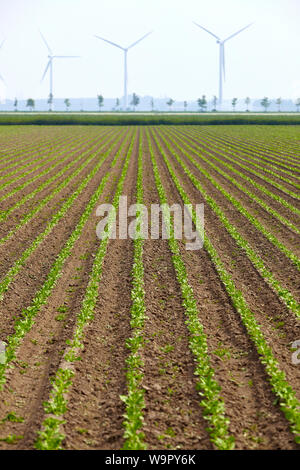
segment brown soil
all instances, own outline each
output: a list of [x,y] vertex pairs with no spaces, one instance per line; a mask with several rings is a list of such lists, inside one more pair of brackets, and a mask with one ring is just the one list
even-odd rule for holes
[[[143,430],[148,449],[213,449],[202,413],[201,398],[197,391],[193,357],[189,347],[189,334],[179,285],[177,281],[167,240],[150,240],[145,240],[143,252],[146,316],[143,334],[145,339],[142,350],[145,399]],[[133,253],[133,240],[110,240],[105,257],[94,318],[84,329],[84,348],[74,369],[75,375],[67,395],[68,409],[64,417],[64,449],[121,449],[124,444],[124,418],[125,406],[119,396],[127,393],[125,362],[129,352],[125,342],[131,335],[130,319]],[[297,449],[287,421],[277,405],[263,365],[205,249],[186,251],[184,242],[179,242],[180,251],[199,308],[199,318],[206,332],[210,360],[225,403],[226,415],[230,420],[229,432],[235,436],[237,449]],[[93,212],[65,264],[61,277],[52,291],[45,305],[36,316],[34,325],[21,342],[16,359],[7,373],[7,381],[0,395],[0,449],[32,449],[45,416],[43,404],[49,397],[51,382],[61,364],[67,340],[72,337],[99,243],[95,230],[97,221]],[[218,220],[210,207],[205,202],[205,229],[236,285],[243,293],[278,361],[300,400],[300,368],[291,364],[291,343],[300,338],[300,323],[281,302]],[[0,339],[4,340],[14,332],[14,323],[42,285],[56,257],[75,227],[90,198],[107,172],[112,172],[98,204],[112,201],[130,141],[124,146],[118,164],[111,169],[111,163],[124,137],[120,137],[121,127],[114,130],[119,143],[73,206],[26,262],[0,302]],[[226,215],[259,254],[277,279],[300,301],[299,273],[289,260],[267,241],[201,174],[183,155],[178,152],[190,169],[195,174]],[[78,148],[67,161],[78,156],[94,142],[98,142],[97,153],[102,154],[110,145],[105,143],[111,128],[99,129],[89,126],[85,128],[42,128],[38,134],[36,128],[4,130],[5,145],[0,144],[0,158],[12,157],[15,151],[19,159],[27,152],[54,139],[76,140],[83,134]],[[0,277],[4,276],[9,268],[39,233],[84,176],[90,172],[97,161],[97,156],[78,176],[7,243],[0,247]],[[122,193],[128,196],[128,205],[135,202],[139,134],[143,135],[144,201],[147,207],[159,201],[145,132],[142,126],[138,131]],[[298,254],[299,243],[292,232],[274,219],[205,163],[200,161],[202,166],[266,226],[277,230],[276,236]],[[182,202],[153,138],[151,138],[161,176],[170,204]],[[4,235],[40,200],[56,188],[52,184],[14,212],[12,217],[1,226],[0,235]],[[183,172],[164,144],[160,141],[193,204],[203,202],[200,194]],[[189,144],[205,152],[210,150],[200,129],[198,134],[188,138]],[[8,207],[30,192],[30,187],[6,201]],[[23,436],[14,446],[2,440],[11,435]],[[9,412],[23,418],[23,422],[12,422],[7,419]],[[189,127],[175,129],[175,134],[188,136]],[[82,163],[81,159],[64,176],[71,174]],[[262,182],[275,193],[277,188]],[[269,203],[269,199],[260,194],[261,198]]]

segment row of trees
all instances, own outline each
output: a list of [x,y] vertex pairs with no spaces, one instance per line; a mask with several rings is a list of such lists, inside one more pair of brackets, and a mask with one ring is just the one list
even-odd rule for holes
[[[205,112],[208,106],[208,102],[205,95],[201,95],[203,96],[197,100],[198,107],[201,112]],[[272,102],[268,97],[264,97],[260,102],[261,105],[264,109],[266,113]],[[217,96],[213,96],[212,103],[213,107],[211,112],[216,112],[217,110],[218,99]],[[281,112],[282,98],[276,99],[275,103],[277,107],[278,112]],[[232,99],[231,103],[233,111],[235,112],[238,101],[236,97]],[[246,111],[249,112],[249,106],[251,102],[250,97],[246,97],[244,101],[246,107]],[[170,112],[175,101],[171,97],[166,103],[169,107]],[[298,98],[295,103],[298,113],[300,106],[300,98]],[[184,111],[187,111],[188,102],[184,100],[183,106],[184,104]],[[151,102],[153,103],[153,98]],[[153,104],[152,108],[153,111]]]
[[[197,101],[200,111],[204,112],[207,108],[208,103],[204,94],[201,99],[200,97]],[[268,97],[264,97],[260,102],[260,104],[264,109],[266,113],[272,102]],[[281,112],[282,99],[281,97],[277,99],[276,98],[275,102],[278,112]],[[212,111],[217,111],[217,104],[218,100],[216,96],[214,96],[212,101],[213,107]],[[246,107],[246,111],[249,112],[249,106],[252,100],[247,96],[244,101]],[[233,111],[236,111],[236,106],[238,102],[238,98],[234,97],[231,102]],[[298,98],[295,103],[298,113],[300,106],[300,98]],[[184,102],[184,108],[186,108],[186,102]]]
[[[198,107],[201,112],[205,112],[208,106],[208,102],[205,95],[201,95],[203,96],[197,100]],[[266,113],[272,102],[268,97],[264,97],[260,102],[261,105],[264,109]],[[140,102],[139,96],[135,93],[133,93],[132,98],[130,105],[133,106],[134,111],[135,111]],[[26,101],[26,105],[32,112],[35,108],[35,103],[34,99],[30,98]],[[100,112],[104,104],[104,97],[100,93],[97,97],[98,106]],[[213,104],[212,112],[217,112],[217,107],[218,99],[215,95],[212,100],[212,106]],[[281,112],[282,98],[279,98],[275,100],[278,112]],[[66,111],[69,111],[71,104],[70,100],[67,98],[63,101],[66,107]],[[244,101],[246,107],[246,111],[249,112],[249,107],[251,100],[248,96]],[[238,100],[237,98],[233,98],[231,103],[233,111],[235,111]],[[171,111],[172,107],[175,102],[171,97],[166,103]],[[53,96],[49,95],[48,102],[51,111],[53,100]],[[119,110],[120,106],[120,100],[118,97],[116,100],[115,109]],[[298,98],[295,103],[298,113],[300,106],[300,98]],[[15,111],[18,111],[18,102],[17,97],[14,102],[14,107]],[[188,103],[187,101],[184,101],[184,111],[187,112]],[[154,109],[154,101],[152,97],[151,102],[151,106],[152,112]]]

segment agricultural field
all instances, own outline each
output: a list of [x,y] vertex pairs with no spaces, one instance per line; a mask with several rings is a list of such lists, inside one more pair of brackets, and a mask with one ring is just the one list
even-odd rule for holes
[[[20,126],[0,126],[0,348],[0,449],[206,449],[300,449],[300,143],[300,126],[200,126],[194,125],[132,126]],[[138,208],[134,237],[110,236],[115,228],[112,214],[119,211],[120,196],[127,196],[128,205],[143,204],[150,212],[151,204],[165,204],[160,218],[168,221],[167,205],[188,205],[194,228],[200,226],[195,204],[204,204],[205,235],[202,249],[187,250],[188,239],[176,237],[172,215],[169,237],[154,239],[142,236],[139,230],[145,223]],[[100,219],[97,209],[100,204],[113,205],[101,238],[96,231]],[[115,232],[125,234],[117,216]]]

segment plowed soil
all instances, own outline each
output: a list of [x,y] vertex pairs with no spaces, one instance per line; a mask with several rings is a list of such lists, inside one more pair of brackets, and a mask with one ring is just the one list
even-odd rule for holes
[[[35,449],[38,435],[46,416],[44,408],[69,340],[73,338],[77,317],[81,309],[100,242],[96,233],[96,206],[112,202],[132,142],[132,150],[122,192],[128,199],[128,206],[136,203],[139,142],[142,146],[144,204],[150,213],[151,205],[159,203],[145,127],[47,127],[0,127],[0,216],[13,207],[8,217],[0,223],[0,290],[6,275],[32,243],[43,233],[48,223],[107,152],[104,162],[62,218],[14,273],[0,301],[0,342],[10,342],[25,308],[31,306],[37,293],[45,283],[50,270],[78,223],[91,198],[107,174],[108,179],[102,193],[63,266],[60,277],[48,294],[46,303],[39,309],[32,326],[23,336],[16,350],[16,357],[6,364],[0,396],[0,449]],[[295,394],[300,402],[300,363],[293,363],[291,345],[300,338],[300,320],[283,302],[232,237],[174,157],[176,153],[255,252],[282,287],[290,292],[296,302],[300,303],[300,268],[272,243],[244,216],[230,202],[173,143],[171,138],[189,153],[186,143],[195,151],[190,154],[208,173],[295,256],[300,256],[299,235],[209,165],[201,156],[208,159],[300,229],[299,216],[216,161],[214,155],[299,209],[300,152],[298,130],[291,130],[284,139],[284,128],[277,136],[275,127],[264,129],[264,137],[255,129],[240,130],[247,136],[244,142],[237,129],[176,126],[147,128],[169,204],[183,204],[157,143],[171,162],[178,179],[193,204],[204,203],[205,232],[260,325],[264,336]],[[144,339],[142,350],[144,400],[142,432],[147,449],[217,449],[210,439],[195,376],[195,360],[190,349],[186,313],[168,242],[160,236],[158,240],[145,239],[143,254],[146,316],[143,333]],[[131,336],[132,274],[135,243],[129,238],[109,240],[104,261],[93,318],[84,328],[84,347],[74,367],[74,376],[66,395],[67,409],[63,416],[63,449],[122,449],[124,445],[124,423],[125,404],[120,397],[127,394],[126,362],[129,352],[126,342]],[[196,299],[200,320],[206,335],[210,362],[220,386],[230,433],[235,439],[235,449],[300,449],[271,387],[265,367],[206,250],[187,251],[184,239],[178,240],[181,256]],[[45,198],[52,196],[28,222],[17,228],[18,223]],[[30,197],[30,193],[74,161],[74,165]],[[85,166],[60,192],[55,189],[85,162]],[[294,198],[265,180],[264,175],[299,196]],[[262,177],[240,167],[260,164]],[[1,189],[1,184],[16,178],[12,183]],[[10,239],[2,243],[1,239],[11,232]],[[265,168],[273,170],[274,176],[264,172]],[[285,182],[281,177],[290,179],[295,185]],[[36,177],[33,182],[23,187],[24,183]],[[113,163],[119,149],[118,159]]]

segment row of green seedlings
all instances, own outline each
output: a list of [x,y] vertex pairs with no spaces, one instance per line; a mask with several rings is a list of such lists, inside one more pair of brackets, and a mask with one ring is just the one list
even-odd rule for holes
[[[225,145],[230,149],[236,150],[250,156],[249,160],[259,161],[264,170],[264,165],[267,165],[276,170],[287,174],[299,179],[300,177],[295,174],[295,169],[297,172],[297,168],[291,166],[287,164],[286,160],[284,161],[272,153],[266,150],[268,149],[263,149],[263,153],[259,151],[255,143],[247,144],[247,147],[245,144],[241,144],[235,140],[230,140],[227,138],[218,136],[215,140]],[[271,153],[271,156],[267,157],[264,154],[267,153]],[[283,166],[283,168],[279,167],[277,166]],[[256,155],[259,158],[255,158]],[[276,160],[277,157],[280,160]],[[274,162],[277,165],[273,165]],[[295,164],[296,167],[298,166]]]
[[[35,317],[41,309],[46,303],[54,288],[62,274],[65,263],[70,256],[75,243],[79,238],[103,191],[107,182],[111,175],[111,171],[108,171],[101,180],[96,190],[91,197],[75,228],[70,236],[57,256],[55,261],[51,267],[46,279],[29,306],[23,309],[22,314],[16,321],[14,327],[14,333],[6,339],[7,346],[6,351],[6,355],[4,364],[0,364],[0,389],[2,389],[6,381],[6,370],[10,367],[12,362],[16,357],[17,350],[26,334],[30,331],[35,321]],[[126,142],[124,141],[116,154],[111,166],[113,168]],[[99,168],[101,167],[106,157],[106,155],[99,163]]]
[[277,238],[274,234],[273,234],[259,222],[257,218],[251,214],[249,212],[240,202],[229,193],[212,177],[210,173],[200,166],[196,160],[178,144],[176,142],[176,145],[182,152],[207,179],[224,195],[226,199],[230,201],[235,208],[258,230],[267,238],[270,243],[271,243],[283,253],[284,253],[287,258],[291,260],[294,265],[300,270],[300,259],[289,249],[281,242]]
[[[224,165],[228,169],[232,172],[238,175],[244,179],[248,182],[256,187],[261,186],[256,183],[253,180],[237,170],[229,164],[227,164],[209,152],[210,158],[206,158],[202,153],[200,153],[194,149],[185,141],[181,139],[181,144],[183,144],[188,150],[199,158],[204,161],[220,174],[231,182],[235,186],[241,191],[249,196],[253,200],[258,204],[267,212],[277,219],[284,225],[285,225],[296,233],[300,235],[300,231],[294,224],[284,217],[277,211],[271,207],[263,200],[247,189],[244,185],[240,183],[233,177],[229,174],[225,172],[211,161],[211,157],[215,160]],[[175,134],[169,132],[168,134],[170,139],[177,146],[176,141],[172,140],[170,136]],[[270,192],[267,189],[263,191],[266,194]],[[278,196],[274,194],[276,200]],[[300,215],[300,210],[298,210],[298,211]]]
[[[210,156],[210,162],[212,158],[220,163],[233,172],[237,174],[251,184],[256,188],[268,196],[288,209],[295,214],[300,215],[300,210],[280,196],[274,193],[269,190],[264,186],[258,183],[244,173],[239,171],[232,166],[228,162],[216,157],[213,153],[206,148],[204,153]],[[188,149],[197,155],[197,156],[202,158],[202,154],[199,153],[199,148],[195,148],[188,144],[185,139],[189,139],[190,144],[190,140],[187,134],[179,133],[176,132],[176,136],[180,139],[181,143],[185,145]],[[219,157],[220,155],[233,162],[235,161],[229,158],[226,153],[223,152],[219,149],[217,149]],[[172,128],[172,132],[174,135],[174,131]]]
[[[270,184],[278,189],[284,193],[296,199],[300,199],[300,195],[295,192],[291,191],[284,186],[280,184],[276,181],[248,166],[236,161],[235,159],[230,157],[228,153],[223,153],[224,157],[231,162],[241,168],[242,168],[258,177],[264,181]],[[215,140],[207,138],[206,135],[206,140],[204,144],[208,145],[209,143],[210,149],[214,147],[218,153],[221,149],[215,144]],[[195,131],[191,134],[188,133],[187,138],[191,135],[199,139],[199,136]],[[231,152],[229,154],[235,156],[235,153]],[[222,150],[226,151],[226,147]],[[208,147],[205,148],[208,149]]]
[[[283,198],[277,194],[270,191],[264,186],[258,183],[251,178],[250,178],[245,174],[241,172],[236,169],[226,161],[216,157],[214,154],[207,149],[205,149],[205,153],[210,156],[210,162],[212,158],[220,163],[244,179],[253,186],[257,189],[285,207],[295,214],[300,215],[300,210],[292,204],[291,204]],[[199,152],[199,149],[193,147],[186,142],[184,138],[182,133],[178,134],[176,133],[182,143],[183,144],[198,156],[202,157]],[[225,153],[218,149],[218,154],[230,160],[230,159]],[[188,138],[186,134],[184,134],[184,137]]]
[[[255,268],[280,299],[297,318],[300,319],[300,305],[289,291],[281,285],[279,281],[274,276],[272,272],[268,270],[260,256],[256,252],[243,237],[236,228],[229,220],[213,198],[206,191],[200,181],[188,168],[183,161],[174,150],[166,139],[161,136],[170,153],[171,153],[195,187],[201,194],[204,199],[209,205],[229,234],[233,238],[237,244],[244,252]],[[154,135],[157,144],[166,164],[170,167],[170,163],[160,143]]]
[[[19,175],[15,178],[0,185],[0,190],[3,189],[9,185],[14,183],[18,180],[24,178],[38,169],[43,167],[46,163],[54,160],[54,165],[53,165],[29,179],[19,186],[6,194],[0,198],[0,202],[16,193],[18,191],[23,189],[27,186],[41,177],[47,174],[54,168],[70,157],[70,153],[73,152],[73,154],[87,150],[90,143],[87,138],[83,143],[79,136],[70,149],[68,142],[64,143],[64,146],[60,148],[59,152],[56,150],[54,150],[56,156],[45,160],[43,156],[38,159],[43,163],[39,165],[32,168],[27,172],[23,173]],[[62,155],[66,155],[64,158],[60,159],[56,162],[57,157]],[[97,139],[95,137],[94,141]]]
[[[235,147],[235,155],[237,159],[247,163],[279,179],[289,184],[298,188],[299,189],[300,188],[300,184],[294,181],[287,178],[281,174],[273,171],[274,170],[269,169],[266,167],[267,163],[262,161],[263,160],[255,158],[252,154],[246,158],[240,154],[238,150]],[[271,165],[270,164],[271,167],[277,169],[275,170],[282,172],[286,172],[282,169],[280,169]],[[228,147],[229,147],[228,143],[224,142],[227,148]],[[296,177],[294,173],[293,177],[297,179],[297,175]],[[255,163],[255,161],[257,161],[260,163]],[[221,140],[219,139],[214,139],[217,140]],[[255,151],[252,152],[255,153]],[[231,153],[230,149],[229,150]]]
[[35,134],[31,133],[27,128],[23,129],[25,130],[24,135],[18,135],[19,139],[19,145],[16,145],[16,135],[12,142],[5,141],[5,137],[3,134],[3,127],[2,130],[2,142],[7,147],[0,149],[0,155],[3,154],[0,158],[0,164],[9,164],[15,162],[16,158],[21,157],[19,162],[23,162],[23,157],[31,156],[41,149],[42,151],[55,147],[57,142],[60,143],[67,139],[68,141],[68,136],[64,132],[62,136],[56,134],[57,139],[54,139],[52,134],[49,138],[46,133],[43,133],[43,138],[41,142],[40,138],[41,136],[38,130],[39,138],[38,140]]
[[[47,151],[52,153],[56,149],[51,149],[51,151],[48,149],[49,143],[34,142],[29,148],[22,147],[18,154],[14,149],[14,156],[7,157],[7,159],[0,159],[0,164],[6,163],[6,166],[0,167],[0,172],[2,173],[7,170],[9,170],[17,166],[18,169],[23,168],[23,163],[30,160],[32,164],[32,158],[36,156],[40,159],[40,154]],[[61,143],[69,142],[74,142],[73,137],[66,138],[66,135],[56,140],[55,144],[57,149]],[[18,159],[17,158],[20,154],[22,158]],[[11,151],[10,147],[8,150]]]
[[[284,373],[281,369],[273,353],[271,348],[268,344],[254,315],[243,296],[242,292],[237,289],[231,276],[224,266],[218,253],[208,236],[204,234],[204,246],[236,311],[239,315],[259,355],[261,361],[266,371],[272,390],[276,396],[281,410],[288,421],[296,443],[300,444],[300,403],[296,397],[296,393],[288,382]],[[190,212],[195,227],[199,227],[200,222],[197,217],[196,212],[192,205],[190,200],[180,183],[174,171],[169,162],[165,160],[168,169],[172,179],[181,197],[183,202],[188,208],[192,208]]]
[[142,215],[143,193],[143,141],[142,134],[140,134],[138,161],[138,168],[136,188],[136,201],[137,205],[136,226],[134,241],[134,256],[132,274],[132,284],[131,297],[132,301],[131,312],[131,320],[132,336],[125,342],[130,352],[126,362],[127,395],[120,397],[126,407],[123,424],[125,428],[123,450],[145,450],[147,446],[144,441],[145,436],[141,429],[143,425],[143,409],[145,408],[144,393],[142,386],[144,363],[141,355],[141,351],[144,345],[144,338],[143,334],[144,324],[146,317],[145,294],[144,277],[143,254],[144,239],[143,238],[143,219]]
[[64,416],[68,408],[67,393],[72,384],[75,373],[74,369],[74,365],[80,358],[79,354],[84,347],[84,330],[87,324],[93,320],[95,307],[98,297],[99,285],[101,284],[103,264],[107,249],[108,244],[114,221],[114,213],[118,210],[119,202],[119,197],[121,196],[135,140],[136,132],[130,144],[120,178],[118,182],[112,204],[114,208],[108,215],[107,224],[102,234],[102,239],[94,260],[92,270],[81,307],[80,311],[77,315],[75,327],[72,340],[67,341],[68,347],[64,354],[62,363],[52,381],[52,387],[48,401],[44,403],[44,409],[46,417],[42,424],[42,428],[38,433],[38,437],[34,446],[40,450],[61,450],[65,436],[62,431],[62,427],[65,423]]
[[[292,154],[290,158],[296,159],[295,150],[299,154],[299,148],[298,131],[297,126],[276,126],[273,128],[270,126],[266,127],[258,126],[245,126],[237,128],[234,126],[228,126],[226,129],[226,134],[230,133],[234,138],[240,142],[247,142],[251,141],[252,142],[255,137],[255,141],[259,147],[276,151],[284,157],[288,152]],[[216,132],[219,130],[215,128],[214,131]],[[225,131],[221,130],[221,134]]]
[[[27,180],[26,180],[18,186],[14,188],[10,191],[3,194],[0,198],[0,202],[1,202],[11,197],[31,184],[35,182],[43,177],[48,174],[58,166],[62,164],[70,158],[70,154],[66,153],[66,149],[64,149],[54,157],[48,159],[43,161],[43,162],[39,167],[43,167],[47,163],[54,161],[54,162],[51,166],[47,167],[42,171],[36,174]],[[26,172],[25,174],[19,176],[14,180],[10,182],[8,181],[0,186],[0,190],[9,185],[14,183],[17,179],[22,179],[26,176]],[[38,167],[33,170],[38,170]],[[32,172],[30,171],[28,174]]]
[[25,249],[19,258],[7,272],[5,276],[0,283],[0,300],[2,300],[4,294],[26,261],[52,231],[59,222],[67,213],[67,212],[73,205],[86,188],[91,180],[96,176],[104,161],[111,152],[113,147],[114,147],[118,144],[114,141],[109,149],[102,155],[97,164],[85,178],[80,182],[78,184],[76,188],[64,203],[60,209],[54,214],[48,223],[44,231],[40,233],[26,250]]
[[[15,175],[20,172],[22,172],[18,176],[19,179],[23,173],[24,174],[25,173],[20,171],[31,166],[32,166],[33,169],[30,168],[30,173],[32,170],[33,172],[35,167],[32,165],[39,164],[40,164],[43,159],[46,156],[50,156],[54,154],[54,151],[43,152],[43,154],[40,149],[35,153],[35,154],[28,158],[26,158],[30,160],[27,163],[21,164],[19,162],[15,162],[12,166],[8,168],[9,172],[3,175],[1,175],[1,180],[5,180],[10,177]],[[64,147],[67,148],[67,146],[71,146],[70,143],[72,143],[72,147],[70,148],[75,148],[76,145],[78,145],[77,142],[72,141],[71,137],[70,137],[67,142],[62,142],[64,143]],[[6,170],[2,169],[1,170],[2,172]],[[18,168],[12,168],[16,166]],[[27,172],[25,176],[29,173]],[[79,139],[76,140],[79,141]]]
[[[235,444],[235,440],[233,436],[229,434],[229,420],[226,416],[224,400],[221,395],[221,388],[215,378],[215,373],[210,363],[207,341],[203,326],[199,319],[201,317],[193,291],[189,283],[185,265],[181,257],[178,243],[174,236],[174,221],[170,214],[166,193],[161,180],[153,149],[148,131],[147,136],[154,174],[156,186],[163,209],[163,216],[165,221],[170,220],[169,247],[172,254],[172,261],[176,274],[176,278],[181,290],[182,301],[186,316],[186,323],[189,333],[189,346],[195,360],[195,367],[194,374],[197,378],[196,383],[196,388],[201,398],[200,404],[202,408],[204,417],[208,424],[207,430],[211,441],[219,450],[230,450],[234,448]],[[199,220],[197,227],[201,227]]]
[[[50,171],[59,164],[64,162],[69,156],[64,156],[64,158],[58,159],[56,155],[46,159],[41,158],[42,163],[40,163],[31,169],[26,172],[21,174],[14,178],[5,182],[0,185],[0,190],[6,189],[4,188],[15,183],[20,179],[22,179],[45,166],[46,164],[54,161],[55,163],[50,167]],[[23,184],[22,184],[16,188],[6,195],[6,194],[0,198],[0,202],[9,197],[14,194],[19,190],[23,189]],[[45,168],[47,169],[29,179],[27,185],[33,182],[40,177],[45,174],[45,171],[49,173],[49,168]],[[65,150],[59,154],[60,155],[65,155]]]
[[[44,155],[40,155],[38,159],[34,162],[30,162],[29,165],[34,164],[30,169],[24,172],[19,173],[19,168],[15,169],[11,174],[2,176],[0,180],[4,180],[8,177],[13,176],[16,174],[18,175],[12,178],[11,178],[4,182],[0,186],[0,191],[7,187],[15,183],[21,179],[24,178],[38,170],[41,169],[48,163],[56,160],[58,156],[65,154],[67,147],[68,149],[68,144],[64,145],[63,149],[61,148],[59,152],[50,152],[50,156],[46,159]],[[78,146],[78,142],[74,146],[74,151]]]
[[[213,136],[208,133],[203,133],[205,137],[205,140],[200,139],[201,144],[205,146],[206,150],[209,143],[210,147],[209,148],[215,149],[220,153],[222,147],[224,157],[239,167],[245,169],[249,172],[257,176],[283,192],[297,199],[299,198],[299,194],[295,193],[279,183],[279,182],[272,178],[270,178],[264,173],[259,172],[255,170],[255,168],[244,165],[241,160],[238,153],[231,150],[230,152],[226,146],[221,147],[221,145],[216,143],[217,139],[214,139]],[[190,129],[185,133],[194,138],[199,144],[199,132],[195,129]],[[248,162],[248,160],[245,160],[246,164]],[[240,161],[237,160],[238,157]],[[279,178],[279,175],[276,176]]]
[[[92,159],[97,157],[102,150],[112,139],[116,138],[116,136],[113,132],[111,137],[105,142],[101,141],[101,147],[98,148],[100,140],[96,139],[91,142],[87,150],[83,149],[75,159],[72,159],[70,163],[62,168],[59,172],[55,174],[45,181],[35,189],[21,198],[13,205],[6,210],[0,213],[0,222],[3,222],[14,211],[19,208],[42,191],[50,186],[53,182],[57,181],[62,176],[71,168],[77,164],[81,160],[86,159],[80,167],[81,169],[85,168]],[[0,244],[7,240],[22,226],[26,223],[62,189],[67,186],[67,182],[71,181],[78,173],[78,168],[74,173],[67,177],[59,186],[54,188],[44,199],[38,202],[29,213],[25,214],[23,218],[20,222],[17,227],[7,234],[4,238],[0,240]],[[70,158],[69,154],[68,158]]]
[[[251,133],[251,142],[242,140],[242,136],[239,128],[239,139],[235,134],[231,135],[226,132],[226,138],[213,133],[213,135],[218,135],[218,139],[222,140],[222,141],[227,143],[227,140],[230,136],[231,140],[231,146],[236,145],[243,149],[254,149],[254,151],[259,152],[259,156],[263,157],[265,154],[270,155],[270,159],[274,159],[277,164],[280,163],[285,165],[288,163],[289,165],[295,165],[297,168],[299,165],[299,159],[297,159],[296,155],[290,155],[286,153],[290,151],[287,145],[287,142],[277,141],[276,147],[270,147],[269,143],[269,136],[267,144],[265,141],[262,143],[255,138],[255,134]],[[299,145],[297,149],[299,152]],[[291,169],[295,168],[292,166]]]
[[[256,174],[254,167],[258,168],[259,170],[265,172],[260,174],[267,180],[267,175],[264,174],[268,173],[275,177],[274,183],[280,184],[277,181],[278,179],[284,181],[289,184],[293,186],[299,187],[299,183],[289,179],[280,174],[267,169],[266,166],[266,162],[262,161],[262,159],[257,159],[253,157],[255,161],[256,160],[261,163],[259,164],[254,163],[250,157],[246,158],[242,157],[239,152],[236,148],[232,148],[228,149],[229,145],[228,145],[227,141],[223,143],[223,150],[227,150],[229,156],[234,156],[235,158],[233,161],[238,165],[242,167],[242,162],[247,163],[245,164],[250,164],[249,170],[255,174]],[[215,146],[217,142],[219,146],[222,145],[222,142],[219,142],[221,138],[217,139],[213,139],[212,135],[205,133],[206,138],[211,138]],[[291,167],[292,173],[293,178],[298,179],[300,177],[296,175],[295,172],[297,169]],[[284,172],[284,169],[276,167],[276,170],[280,172]],[[282,188],[286,188],[283,185]],[[255,151],[253,149],[253,154]],[[250,155],[252,158],[252,153]],[[280,163],[283,165],[283,162]]]

